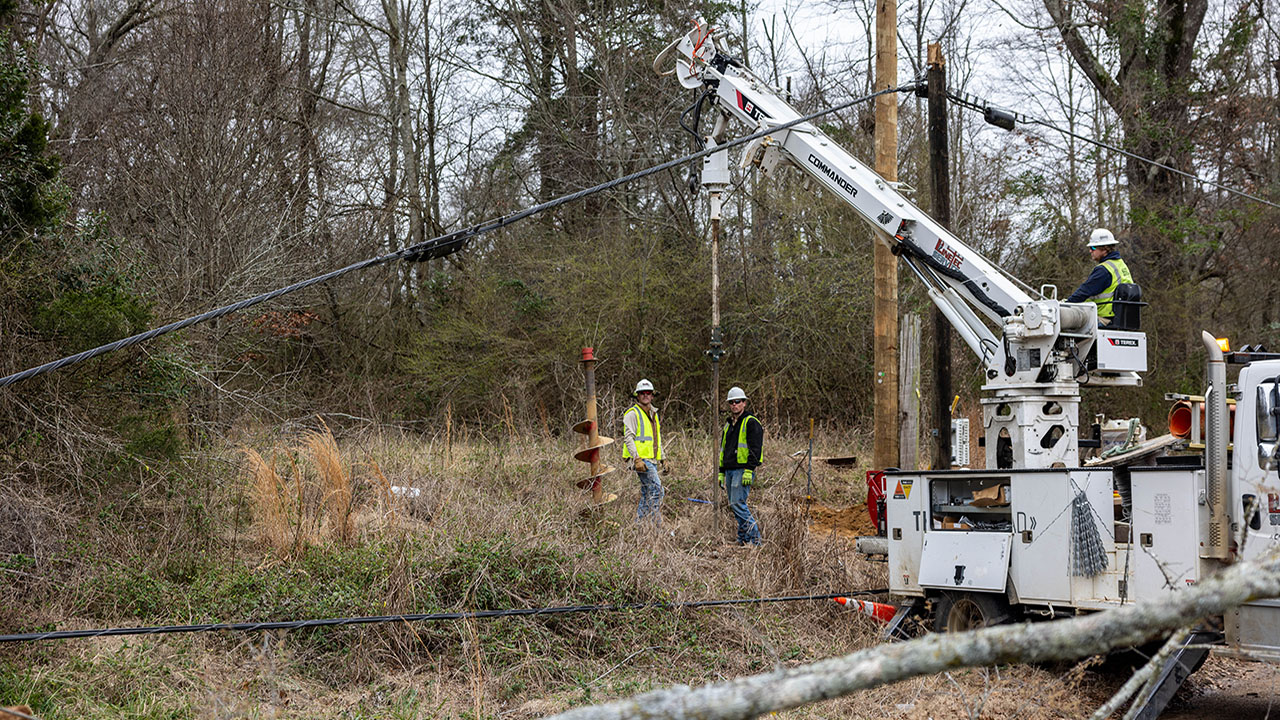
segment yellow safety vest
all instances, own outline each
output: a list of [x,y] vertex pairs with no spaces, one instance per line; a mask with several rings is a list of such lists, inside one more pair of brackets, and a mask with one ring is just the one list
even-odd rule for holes
[[1114,317],[1114,310],[1112,302],[1116,289],[1120,283],[1132,283],[1131,273],[1122,259],[1114,258],[1099,263],[1108,271],[1111,278],[1111,283],[1103,292],[1088,299],[1098,305],[1098,318],[1109,318]]
[[[759,421],[751,415],[746,415],[742,420],[739,427],[738,440],[735,458],[738,464],[745,464],[749,456],[749,450],[746,433],[749,421],[754,420]],[[725,446],[728,436],[728,432],[733,420],[725,423],[722,433],[720,467],[725,467]]]
[[[634,441],[639,458],[643,459],[662,460],[662,455],[660,437],[660,421],[657,415],[656,410],[651,420],[648,415],[637,403],[627,410],[623,417],[634,411],[637,416],[637,429]],[[624,442],[624,458],[631,459],[630,451]]]

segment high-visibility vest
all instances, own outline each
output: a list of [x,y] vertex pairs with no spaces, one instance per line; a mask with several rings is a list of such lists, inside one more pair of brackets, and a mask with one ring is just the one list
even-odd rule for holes
[[[643,459],[662,460],[662,455],[660,437],[660,421],[655,410],[652,418],[636,403],[624,413],[624,422],[626,414],[634,412],[637,417],[637,427],[634,442],[639,458]],[[624,442],[624,458],[631,459],[630,451]]]
[[[738,464],[743,465],[747,463],[749,456],[749,449],[747,441],[747,426],[750,420],[754,420],[759,421],[751,415],[746,415],[742,420],[739,426],[738,438],[735,459]],[[729,429],[733,421],[731,420],[725,424],[722,433],[720,467],[725,467],[725,450]]]
[[1120,283],[1132,283],[1132,275],[1123,260],[1119,258],[1113,258],[1100,263],[1109,273],[1111,280],[1110,285],[1100,294],[1088,299],[1098,305],[1098,318],[1109,318],[1114,317],[1114,310],[1112,302],[1116,289]]

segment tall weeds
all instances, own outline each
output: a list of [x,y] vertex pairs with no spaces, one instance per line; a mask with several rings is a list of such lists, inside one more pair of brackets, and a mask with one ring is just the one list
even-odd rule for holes
[[[253,526],[261,543],[285,555],[295,554],[304,547],[323,539],[347,545],[354,540],[353,512],[355,495],[350,463],[345,462],[328,426],[305,434],[300,445],[290,450],[273,450],[270,461],[253,448],[241,448],[246,460],[245,472],[248,477],[253,514]],[[287,457],[289,472],[283,476],[277,469],[281,456]]]
[[275,470],[274,460],[268,461],[255,449],[246,447],[241,449],[246,458],[247,465],[246,472],[249,478],[254,527],[263,543],[276,550],[286,550],[290,541],[290,522],[287,516],[284,496],[288,489],[287,484]]
[[324,518],[317,517],[317,521],[327,519],[328,534],[331,538],[347,545],[352,539],[351,515],[353,496],[352,480],[350,472],[344,465],[336,441],[326,425],[322,430],[313,431],[304,435],[302,448],[310,457],[322,495],[317,513],[323,512]]

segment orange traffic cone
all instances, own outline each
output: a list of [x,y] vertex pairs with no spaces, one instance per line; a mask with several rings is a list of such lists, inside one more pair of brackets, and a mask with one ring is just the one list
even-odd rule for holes
[[897,611],[897,607],[893,605],[878,603],[856,599],[841,597],[832,598],[837,603],[843,606],[852,606],[865,614],[882,622],[888,623],[893,619]]

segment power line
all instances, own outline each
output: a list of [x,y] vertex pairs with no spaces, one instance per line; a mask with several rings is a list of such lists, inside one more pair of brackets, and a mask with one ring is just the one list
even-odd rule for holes
[[[503,217],[440,236],[391,253],[357,262],[337,270],[197,315],[0,378],[1,387],[54,371],[203,322],[221,317],[314,285],[332,280],[354,271],[402,259],[414,262],[448,256],[460,250],[473,238],[510,225],[536,214],[707,156],[869,101],[881,95],[915,90],[918,83],[912,82],[905,85],[887,88],[798,118],[725,143],[557,198]],[[1056,126],[1049,122],[1011,111],[1005,111],[1019,122],[1041,126],[1242,197],[1279,209],[1280,205],[1256,196],[1169,166],[1118,147]],[[982,98],[948,91],[948,99],[964,107],[989,114],[994,106]]]
[[[1006,113],[1018,122],[1024,124],[1038,125],[1071,137],[1120,154],[1187,178],[1199,183],[1206,184],[1229,193],[1278,209],[1280,205],[1260,197],[1170,166],[1153,159],[1145,157],[1111,144],[1057,126],[1050,122],[1014,111],[1002,109],[998,111]],[[962,107],[989,115],[996,106],[981,98],[967,94],[948,91],[948,99]]]
[[348,617],[280,621],[109,628],[0,635],[0,643],[132,635],[149,635],[225,631],[248,632],[404,622],[429,622],[523,616],[542,616],[594,612],[612,612],[632,610],[667,610],[822,600],[830,600],[835,598],[887,594],[888,588],[814,595],[783,596],[779,597],[602,605],[586,605],[422,614],[405,614],[382,616]]
[[185,319],[0,378],[1,387],[76,364],[103,354],[128,347],[189,326],[226,315],[355,271],[401,259],[416,262],[447,256],[459,251],[473,238],[507,226],[536,214],[699,159],[808,122],[871,100],[882,95],[916,89],[912,84],[887,88],[798,118],[704,150],[574,192],[497,219],[491,220],[431,239],[388,254],[364,260],[330,272]]

